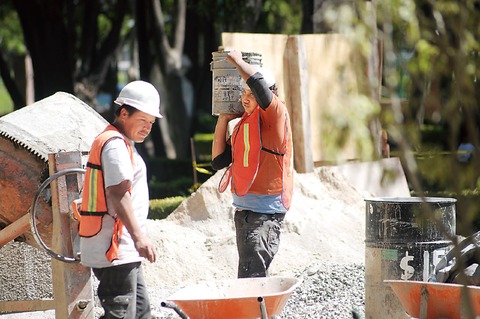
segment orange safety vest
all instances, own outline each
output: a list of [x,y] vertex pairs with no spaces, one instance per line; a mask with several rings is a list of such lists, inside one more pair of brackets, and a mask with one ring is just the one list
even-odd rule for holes
[[[234,129],[232,136],[232,164],[225,173],[220,182],[219,189],[222,193],[225,189],[230,181],[233,194],[240,196],[245,196],[250,190],[254,183],[259,186],[258,189],[265,189],[269,183],[271,188],[271,180],[280,181],[274,183],[273,189],[278,189],[282,197],[282,202],[286,209],[290,208],[293,189],[293,168],[292,157],[291,133],[288,126],[289,120],[288,113],[286,113],[284,142],[281,148],[283,152],[279,153],[267,149],[262,146],[261,129],[260,108],[256,108],[250,115],[245,114]],[[256,180],[260,164],[261,152],[263,151],[269,153],[262,165],[280,165],[281,176],[269,176],[268,180]],[[278,162],[278,156],[282,159]]]
[[[108,214],[108,210],[104,184],[104,178],[101,160],[101,155],[104,145],[109,141],[113,139],[120,138],[124,140],[130,155],[133,167],[134,163],[133,156],[134,152],[133,148],[128,139],[122,134],[113,125],[109,125],[103,132],[96,137],[92,145],[89,156],[86,170],[80,211],[79,230],[79,235],[83,237],[92,237],[99,233],[102,227],[102,220],[104,215]],[[123,224],[117,216],[112,216],[115,220],[111,244],[106,253],[106,257],[111,262],[118,258],[118,248],[120,239],[122,235]]]
[[233,174],[231,180],[232,190],[239,196],[245,196],[253,183],[259,167],[260,157],[260,152],[262,148],[260,132],[260,124],[259,107],[252,114],[245,116],[241,120],[236,126],[232,135],[232,158]]

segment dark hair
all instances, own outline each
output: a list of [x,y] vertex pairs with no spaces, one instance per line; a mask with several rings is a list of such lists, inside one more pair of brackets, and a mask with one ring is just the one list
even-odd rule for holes
[[139,110],[127,104],[124,104],[122,105],[116,109],[115,113],[114,113],[116,117],[119,117],[120,115],[121,110],[124,109],[127,111],[129,116],[130,116],[134,113],[138,111]]
[[278,91],[278,89],[275,83],[273,85],[268,88],[274,93],[274,94],[278,96],[277,89]]

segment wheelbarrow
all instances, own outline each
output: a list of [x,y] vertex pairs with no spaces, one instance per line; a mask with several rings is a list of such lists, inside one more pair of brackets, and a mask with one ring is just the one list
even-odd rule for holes
[[288,299],[296,288],[301,282],[298,278],[276,277],[260,277],[258,278],[247,278],[213,281],[200,283],[183,288],[172,295],[165,301],[161,303],[162,306],[175,310],[180,317],[184,319],[252,319],[259,318],[266,319],[281,313]]
[[466,286],[458,284],[414,281],[394,280],[384,280],[385,283],[389,284],[392,289],[400,301],[404,309],[408,315],[414,318],[427,319],[436,319],[441,318],[456,319],[475,318],[480,315],[480,287],[474,286]]

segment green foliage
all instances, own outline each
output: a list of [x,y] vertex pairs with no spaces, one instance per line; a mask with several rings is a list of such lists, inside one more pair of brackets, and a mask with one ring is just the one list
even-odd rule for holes
[[152,199],[156,199],[175,196],[186,196],[190,194],[189,189],[193,184],[193,172],[191,160],[175,160],[158,157],[154,158],[147,158],[146,162],[148,174],[150,197]]
[[194,138],[195,142],[200,143],[212,143],[213,138],[214,134],[215,133],[198,133],[194,135]]
[[[469,164],[460,163],[455,155],[460,141],[470,141],[478,151],[480,144],[480,111],[478,105],[480,98],[480,26],[478,22],[480,14],[478,1],[431,1],[393,0],[391,1],[355,2],[355,7],[348,3],[339,4],[335,1],[326,1],[322,18],[330,24],[334,30],[345,35],[358,45],[359,50],[367,59],[375,49],[372,39],[377,31],[382,41],[383,55],[382,81],[384,97],[390,101],[389,105],[382,107],[379,116],[382,127],[388,132],[389,141],[394,148],[394,153],[400,157],[413,193],[418,196],[443,194],[456,197],[462,210],[457,213],[457,229],[459,234],[467,235],[475,231],[472,221],[479,220],[480,203],[478,199],[480,168],[480,157],[474,156]],[[340,135],[359,130],[349,130],[348,125],[332,118],[333,126],[338,126],[341,132],[337,135],[338,146],[344,141]]]
[[248,32],[271,33],[292,34],[299,33],[301,27],[302,11],[302,2],[295,0],[276,0],[254,1],[239,2],[236,0],[202,0],[194,4],[189,4],[190,9],[199,15],[215,21],[215,29],[218,30],[218,35],[222,32]]
[[3,86],[3,82],[0,78],[0,116],[7,114],[13,111],[13,103],[4,85]]
[[148,167],[149,178],[155,177],[157,181],[162,182],[170,181],[179,177],[184,176],[191,176],[192,168],[192,163],[190,159],[170,159],[162,157],[156,157],[152,158],[147,158],[146,161],[147,169]]
[[[192,176],[184,176],[180,175],[167,181],[158,181],[157,176],[153,176],[149,181],[149,186],[150,198],[155,199],[159,199],[168,197],[181,195],[182,196],[190,196],[190,189],[194,183]],[[192,172],[192,169],[190,168],[189,172]]]
[[353,141],[357,156],[363,160],[370,160],[374,158],[376,153],[372,143],[371,132],[366,124],[376,116],[380,110],[379,106],[370,98],[363,95],[353,95],[345,99],[345,105],[356,105],[353,107],[343,108],[340,117],[337,110],[324,113],[325,125],[321,128],[323,139],[330,141],[324,148],[328,157],[337,161],[337,154],[340,154],[339,149],[346,147],[349,142]]
[[24,44],[22,29],[18,18],[17,13],[8,6],[4,6],[0,5],[0,48],[4,53],[7,52],[13,54],[20,55],[24,55],[26,52],[26,48]]
[[160,220],[165,218],[169,216],[187,197],[181,196],[176,196],[160,199],[156,199],[150,200],[150,203],[148,217],[149,219]]
[[216,124],[217,118],[213,116],[212,115],[211,113],[200,110],[199,109],[196,119],[196,131],[199,133],[206,133],[213,132]]
[[263,10],[259,20],[265,22],[265,26],[261,25],[258,29],[260,33],[264,27],[264,32],[275,32],[275,30],[283,30],[279,33],[288,34],[296,34],[300,33],[301,22],[302,18],[302,2],[294,0],[289,1],[265,0],[263,6]]
[[214,134],[212,133],[198,133],[194,135],[194,139],[196,152],[196,161],[199,162],[210,162],[211,160],[211,153],[212,147],[211,149]]
[[199,133],[194,135],[194,143],[196,154],[195,162],[196,166],[197,183],[194,182],[194,165],[193,160],[173,160],[165,158],[155,158],[147,159],[147,163],[149,175],[149,182],[150,198],[156,199],[180,195],[187,196],[194,192],[199,186],[209,178],[212,173],[210,162],[211,160],[211,148],[213,137],[213,133]]

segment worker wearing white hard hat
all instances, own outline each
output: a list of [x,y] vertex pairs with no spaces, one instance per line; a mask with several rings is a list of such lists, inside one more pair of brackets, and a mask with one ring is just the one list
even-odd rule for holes
[[155,87],[151,84],[147,82],[138,80],[140,81],[134,81],[129,83],[122,89],[117,98],[114,102],[120,106],[126,104],[132,106],[138,110],[154,116],[157,118],[161,118],[163,117],[160,113],[160,97],[158,92]]
[[[227,54],[227,59],[238,71],[242,79],[242,94],[241,101],[245,112],[241,114],[220,114],[215,129],[212,147],[212,168],[218,170],[228,167],[220,182],[219,189],[223,192],[230,182],[235,211],[234,218],[238,257],[238,278],[268,276],[268,269],[279,248],[281,227],[285,216],[290,207],[293,187],[292,144],[289,115],[284,102],[277,97],[274,77],[267,69],[252,65],[243,60],[241,52],[233,50]],[[230,122],[240,116],[240,121],[234,126],[232,134],[226,134]]]
[[149,134],[156,119],[163,117],[160,113],[160,96],[152,84],[142,81],[132,81],[124,87],[115,101],[119,106],[115,113],[115,121],[93,140],[88,160],[80,212],[80,233],[81,264],[90,267],[99,281],[98,296],[105,313],[105,318],[151,318],[151,310],[147,290],[143,276],[142,261],[145,259],[151,262],[156,262],[156,252],[154,244],[149,240],[145,232],[149,206],[149,194],[145,162],[136,150],[134,144],[143,142]]

